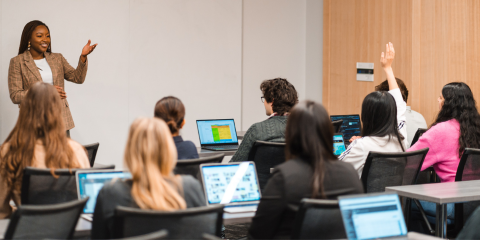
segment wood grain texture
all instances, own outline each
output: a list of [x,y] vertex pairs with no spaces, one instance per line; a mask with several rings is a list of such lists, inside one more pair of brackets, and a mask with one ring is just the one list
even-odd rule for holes
[[[396,57],[393,65],[395,76],[403,80],[409,90],[409,98],[407,104],[424,116],[429,125],[433,122],[438,112],[437,99],[446,83],[459,81],[466,82],[471,88],[476,99],[480,99],[480,82],[476,79],[480,72],[480,28],[480,0],[388,0],[324,0],[324,103],[330,114],[343,114],[360,113],[362,102],[365,96],[374,90],[374,86],[385,80],[385,75],[380,66],[379,58],[387,42],[395,43]],[[356,81],[355,62],[375,62],[375,79],[374,83]]]

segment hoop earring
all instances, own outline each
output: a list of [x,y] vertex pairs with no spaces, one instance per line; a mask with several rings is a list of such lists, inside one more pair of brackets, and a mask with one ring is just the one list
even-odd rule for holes
[[28,45],[28,49],[29,51],[31,46],[29,41]]

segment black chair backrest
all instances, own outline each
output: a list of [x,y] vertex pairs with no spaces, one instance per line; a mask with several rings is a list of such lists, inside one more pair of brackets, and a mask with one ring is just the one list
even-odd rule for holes
[[337,200],[304,199],[302,199],[300,208],[296,215],[293,226],[291,239],[346,239],[347,237],[344,228],[342,217]]
[[79,218],[88,199],[88,196],[87,198],[70,202],[52,205],[34,206],[28,206],[22,205],[14,212],[12,216],[5,234],[4,239],[70,239],[72,238]]
[[412,138],[411,146],[413,146],[419,139],[428,129],[423,128],[419,128],[416,132],[413,139]]
[[114,222],[114,238],[122,238],[141,235],[164,229],[168,231],[168,239],[201,239],[204,232],[213,235],[220,236],[223,220],[223,205],[219,205],[212,207],[200,207],[168,212],[170,211],[162,211],[146,210],[119,206],[115,209]]
[[332,124],[334,128],[334,133],[339,133],[342,125],[343,123],[343,119],[339,119],[341,120],[333,121],[332,120]]
[[220,163],[222,162],[225,155],[225,154],[221,153],[219,154],[214,155],[207,157],[200,158],[198,159],[178,160],[176,166],[174,170],[175,174],[191,175],[192,176],[198,180],[201,181],[200,171],[200,167],[198,167],[202,164],[211,163]]
[[151,240],[166,239],[168,236],[168,231],[166,230],[161,230],[159,231],[158,231],[143,235],[132,237],[123,238],[120,240]]
[[[466,148],[464,151],[459,163],[456,174],[455,181],[461,181],[480,180],[480,149]],[[459,231],[462,229],[464,224],[476,208],[480,205],[480,201],[469,201],[471,202],[459,203],[455,203],[455,229]]]
[[388,153],[382,152],[370,152],[366,160],[362,174],[361,179],[363,185],[366,193],[381,192],[385,192],[385,187],[392,186],[411,185],[416,183],[421,168],[426,155],[429,149],[423,149],[411,152]]
[[248,160],[256,162],[255,164],[259,180],[261,190],[263,190],[271,174],[270,172],[270,168],[273,168],[278,165],[285,162],[285,142],[274,142],[260,141],[256,141],[249,154]]
[[96,143],[85,145],[84,146],[87,151],[88,156],[91,168],[92,167],[94,166],[94,164],[97,152],[99,147],[99,143],[98,142]]
[[31,204],[38,205],[62,203],[72,201],[78,199],[75,177],[75,173],[79,170],[83,171],[103,169],[114,169],[116,165],[109,165],[101,168],[75,169],[57,169],[53,172],[58,176],[56,177],[52,176],[50,169],[43,169],[30,167],[26,167],[23,174],[21,190],[21,200],[22,204]]

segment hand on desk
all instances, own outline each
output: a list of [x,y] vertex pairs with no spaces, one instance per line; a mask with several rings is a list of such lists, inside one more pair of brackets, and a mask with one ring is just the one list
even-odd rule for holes
[[356,139],[360,139],[362,137],[360,136],[353,136],[349,141],[350,143],[356,140]]

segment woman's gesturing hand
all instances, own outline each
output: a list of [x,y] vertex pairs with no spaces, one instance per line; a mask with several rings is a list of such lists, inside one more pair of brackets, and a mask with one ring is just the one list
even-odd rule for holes
[[59,94],[61,98],[62,99],[66,99],[67,97],[65,92],[62,87],[56,86],[54,86]]
[[91,40],[88,40],[88,42],[84,47],[82,50],[81,56],[81,60],[82,62],[86,62],[86,59],[87,55],[88,55],[95,49],[98,44],[90,45],[91,44]]
[[394,48],[392,43],[390,41],[387,45],[386,43],[386,50],[385,54],[384,52],[381,53],[381,57],[380,61],[382,66],[382,68],[390,68],[393,62],[395,54]]

